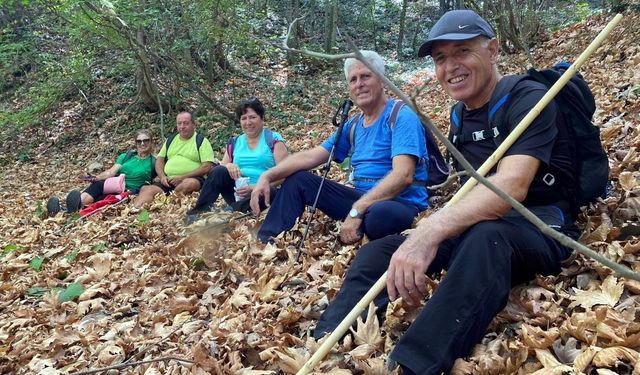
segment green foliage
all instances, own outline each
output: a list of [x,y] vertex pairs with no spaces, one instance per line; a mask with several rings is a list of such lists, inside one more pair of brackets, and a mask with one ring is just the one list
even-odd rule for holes
[[43,295],[47,292],[47,288],[36,286],[34,286],[27,289],[27,296],[38,297],[42,296]]
[[80,216],[78,212],[73,212],[68,214],[67,219],[65,223],[66,228],[67,227],[71,226],[74,222],[80,219]]
[[100,253],[105,251],[107,248],[106,244],[104,243],[97,243],[92,247],[92,251]]
[[9,244],[5,246],[2,251],[2,256],[14,251],[23,251],[25,250],[21,247],[15,244]]
[[37,201],[35,210],[34,211],[34,215],[37,217],[42,219],[46,217],[46,213],[42,205],[42,203],[41,201]]
[[60,292],[59,296],[59,300],[61,303],[73,300],[81,295],[84,291],[82,284],[78,283],[70,283],[65,289]]
[[32,258],[29,264],[29,267],[33,269],[37,272],[39,272],[40,271],[45,260],[45,258],[43,257],[35,257],[33,258]]
[[146,209],[142,209],[138,215],[137,219],[139,223],[146,224],[149,220],[149,213]]
[[77,249],[75,250],[74,250],[69,254],[64,256],[63,258],[67,260],[68,263],[72,263],[76,259],[79,252]]

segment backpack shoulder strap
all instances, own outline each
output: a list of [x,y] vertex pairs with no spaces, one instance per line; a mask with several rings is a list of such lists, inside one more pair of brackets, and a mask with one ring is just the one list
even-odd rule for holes
[[493,134],[493,138],[497,144],[503,140],[509,132],[504,120],[505,112],[503,109],[505,109],[512,91],[518,83],[529,77],[526,75],[511,75],[509,76],[504,76],[498,83],[492,94],[489,102],[488,121],[490,128],[489,132]]
[[125,163],[129,160],[135,155],[137,155],[137,151],[133,149],[131,149],[126,152],[126,153],[122,163],[124,164]]
[[178,133],[172,133],[168,135],[165,142],[165,146],[167,154],[168,154],[168,151],[171,144],[177,134]]
[[200,164],[202,162],[201,159],[200,148],[205,138],[203,134],[197,133],[196,136],[196,146],[198,153],[199,160]]
[[156,158],[154,155],[150,155],[151,173],[151,180],[153,180],[157,175],[155,168]]
[[387,124],[392,131],[396,123],[399,112],[405,104],[403,101],[399,100],[395,100],[389,117],[387,121]]
[[226,149],[229,160],[229,164],[233,162],[233,153],[235,145],[235,141],[236,142],[238,137],[237,136],[234,136],[230,137],[227,143]]
[[355,133],[357,125],[360,120],[361,116],[362,116],[361,113],[356,113],[352,119],[351,123],[347,137],[348,145],[349,143],[350,147],[348,155],[349,159],[351,157],[355,150]]
[[265,138],[266,143],[272,153],[273,153],[275,144],[274,139],[273,133],[269,128],[265,128],[264,130]]

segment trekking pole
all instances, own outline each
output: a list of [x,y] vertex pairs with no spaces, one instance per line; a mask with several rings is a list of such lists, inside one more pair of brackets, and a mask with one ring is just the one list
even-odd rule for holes
[[[302,238],[298,246],[295,262],[297,263],[299,260],[303,246],[309,231],[315,212],[316,212],[318,200],[329,171],[330,169],[337,143],[339,142],[344,125],[347,121],[350,109],[353,103],[350,99],[346,99],[337,109],[332,119],[333,125],[338,127],[327,163],[323,166],[324,172],[319,187],[312,206],[310,209],[310,215]],[[338,117],[340,114],[340,122],[338,122]]]
[[240,215],[229,218],[223,221],[210,224],[206,224],[201,228],[199,228],[190,232],[189,235],[196,234],[204,233],[208,232],[237,220],[250,216],[253,213],[249,212],[247,212]]
[[[622,15],[618,14],[614,17],[585,50],[513,130],[510,134],[476,172],[482,176],[491,170],[508,149],[560,90],[570,79],[598,47],[611,31],[622,20]],[[387,271],[385,272],[342,321],[298,372],[295,375],[306,375],[311,373],[315,367],[348,330],[361,313],[386,286]],[[445,206],[447,207],[459,200],[478,183],[474,178],[470,178]]]

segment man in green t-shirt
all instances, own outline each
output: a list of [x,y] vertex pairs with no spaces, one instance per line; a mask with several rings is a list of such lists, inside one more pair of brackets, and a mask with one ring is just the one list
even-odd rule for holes
[[160,181],[151,185],[143,186],[139,194],[134,201],[134,206],[139,207],[153,200],[156,195],[162,193],[168,194],[173,191],[179,194],[187,194],[201,189],[205,177],[211,169],[213,164],[213,151],[209,141],[205,137],[198,149],[197,142],[197,135],[195,131],[195,123],[190,112],[180,112],[176,118],[178,134],[172,139],[167,150],[167,140],[163,145],[157,157],[155,169]]

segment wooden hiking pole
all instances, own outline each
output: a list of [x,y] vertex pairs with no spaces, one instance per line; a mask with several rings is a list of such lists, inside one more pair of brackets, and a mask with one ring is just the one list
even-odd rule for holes
[[[622,14],[617,14],[606,26],[576,60],[512,131],[509,135],[476,172],[483,177],[490,171],[515,141],[527,128],[545,107],[577,72],[578,70],[590,56],[597,49],[612,30],[622,20]],[[295,375],[305,375],[311,373],[316,366],[347,331],[361,313],[386,286],[387,271],[385,272],[342,321],[313,355]],[[453,204],[459,200],[478,183],[474,178],[470,178],[445,206]]]

